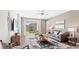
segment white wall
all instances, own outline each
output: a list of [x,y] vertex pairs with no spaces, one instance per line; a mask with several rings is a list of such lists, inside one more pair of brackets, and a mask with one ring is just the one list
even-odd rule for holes
[[8,34],[8,25],[7,21],[8,11],[4,10],[2,10],[4,11],[0,10],[0,40],[1,40],[6,43],[10,42],[9,41],[9,40],[8,37],[9,39]]
[[[10,27],[11,23],[10,25],[10,20],[13,18],[17,19],[17,13],[15,11],[11,10],[10,11],[6,10],[0,10],[0,40],[1,40],[5,43],[9,43],[10,41],[10,36],[14,34],[14,32],[13,34],[10,29],[11,25]],[[9,20],[8,18],[9,15]],[[9,12],[9,13],[8,14],[8,12]],[[8,26],[9,26],[9,27],[8,28]]]
[[54,26],[56,21],[65,20],[65,29],[67,29],[69,27],[79,27],[79,10],[72,10],[70,11],[65,13],[55,17],[53,17],[47,21],[47,32],[49,27]]

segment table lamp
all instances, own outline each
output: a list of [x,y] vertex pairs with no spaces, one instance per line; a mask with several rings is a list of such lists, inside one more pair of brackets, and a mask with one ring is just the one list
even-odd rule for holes
[[74,38],[74,35],[77,30],[77,29],[73,27],[69,27],[71,28],[68,28],[69,33],[70,31],[70,36],[73,36]]

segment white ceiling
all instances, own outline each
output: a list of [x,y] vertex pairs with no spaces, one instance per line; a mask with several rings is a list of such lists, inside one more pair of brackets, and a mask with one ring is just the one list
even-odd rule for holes
[[70,10],[45,10],[45,13],[49,15],[42,15],[40,14],[40,10],[17,10],[16,12],[20,14],[21,17],[33,18],[40,19],[47,19],[61,14],[69,11]]

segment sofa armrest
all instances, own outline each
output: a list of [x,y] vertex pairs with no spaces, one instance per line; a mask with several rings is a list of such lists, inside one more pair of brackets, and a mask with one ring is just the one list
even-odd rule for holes
[[0,40],[0,49],[3,49],[2,42],[2,40]]

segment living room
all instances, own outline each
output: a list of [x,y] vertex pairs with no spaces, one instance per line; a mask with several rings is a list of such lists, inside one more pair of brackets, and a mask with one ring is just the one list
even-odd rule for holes
[[[79,17],[79,10],[1,10],[0,13],[1,20],[0,21],[0,25],[1,23],[0,28],[1,26],[0,33],[1,31],[0,38],[2,43],[5,43],[2,46],[6,47],[4,48],[7,49],[66,49],[70,48],[71,49],[75,48],[79,48],[78,44],[79,40],[79,36],[78,38],[79,34],[78,32],[79,28],[79,22],[78,24],[79,20],[78,21]],[[15,35],[17,33],[18,36],[20,36],[20,40],[17,41],[21,44],[17,45],[14,41],[16,40],[15,39],[11,41],[11,37]],[[40,44],[40,39],[46,39],[46,41],[41,43]],[[67,37],[63,36],[67,34]],[[65,37],[64,38],[64,39],[61,38]],[[6,46],[4,46],[5,44]]]

